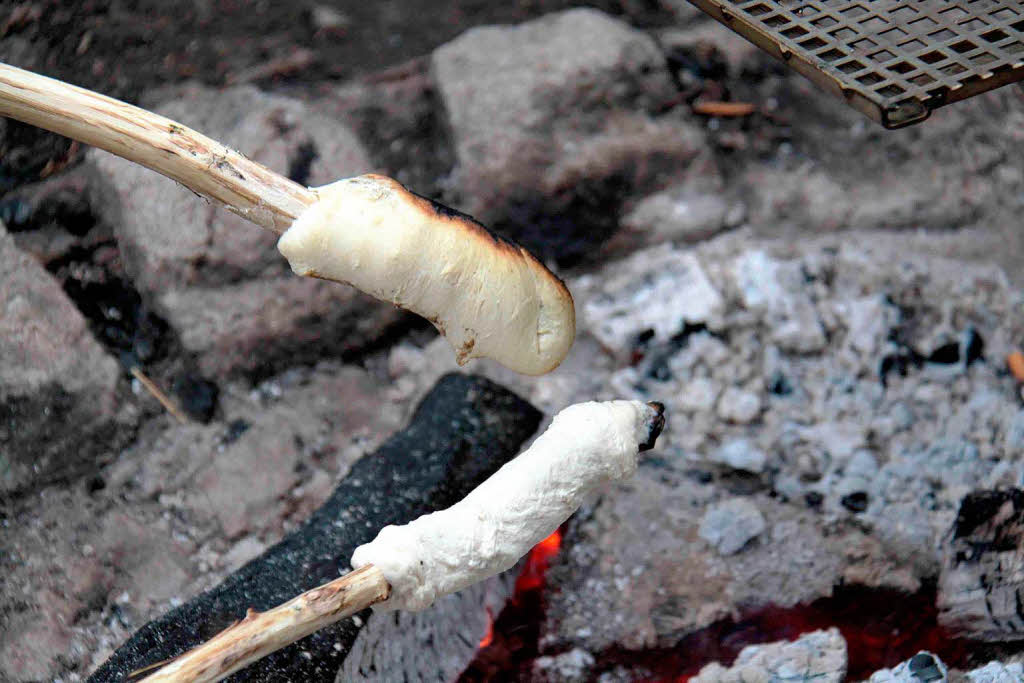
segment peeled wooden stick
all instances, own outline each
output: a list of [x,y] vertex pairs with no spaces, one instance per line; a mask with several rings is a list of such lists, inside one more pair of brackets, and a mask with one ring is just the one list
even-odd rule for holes
[[380,571],[373,566],[366,566],[302,594],[286,603],[262,613],[250,610],[245,618],[229,627],[207,642],[177,658],[143,680],[149,682],[172,681],[218,681],[255,661],[310,634],[321,628],[353,614],[373,604],[387,599],[390,593],[390,586]]
[[630,477],[636,469],[638,452],[652,448],[665,423],[662,404],[631,401],[579,403],[562,411],[528,450],[513,459],[462,500],[446,510],[423,516],[406,525],[385,527],[372,542],[358,547],[351,560],[357,570],[265,613],[253,614],[149,676],[146,681],[215,681],[316,630],[375,603],[383,609],[423,610],[439,598],[509,569],[537,543],[557,529],[594,490],[611,481]]
[[213,140],[165,117],[81,88],[0,63],[0,114],[68,136],[138,163],[171,178],[199,194],[223,203],[229,210],[282,236],[279,246],[296,273],[351,284],[373,296],[420,314],[434,324],[453,344],[460,364],[474,357],[489,357],[516,371],[534,375],[550,371],[563,360],[575,336],[574,301],[562,282],[525,249],[498,238],[471,218],[413,194],[388,177],[365,175],[317,188],[305,188]]

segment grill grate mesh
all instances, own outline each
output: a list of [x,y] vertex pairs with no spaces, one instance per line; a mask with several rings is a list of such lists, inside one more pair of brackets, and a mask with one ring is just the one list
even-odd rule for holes
[[690,0],[695,5],[823,87],[844,98],[851,105],[888,128],[897,128],[924,120],[933,109],[1024,78],[1024,2],[994,0]]

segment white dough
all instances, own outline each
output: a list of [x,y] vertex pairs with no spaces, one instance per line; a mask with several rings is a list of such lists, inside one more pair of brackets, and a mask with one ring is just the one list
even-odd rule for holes
[[422,315],[433,323],[455,348],[459,364],[476,357],[487,357],[523,374],[538,375],[554,369],[565,357],[575,336],[575,314],[572,298],[564,284],[523,248],[495,237],[475,221],[411,193],[393,179],[366,174],[317,188],[318,201],[300,215],[277,243],[295,273],[348,283],[371,295]]
[[636,470],[638,449],[650,438],[652,421],[661,413],[638,400],[580,403],[562,410],[530,448],[512,460],[451,508],[421,517],[406,525],[384,527],[373,542],[358,547],[351,558],[354,569],[373,563],[393,586],[390,599],[378,605],[382,609],[421,610],[431,605],[434,600],[509,569],[536,544],[548,536],[578,508],[588,494],[609,481],[629,477]]

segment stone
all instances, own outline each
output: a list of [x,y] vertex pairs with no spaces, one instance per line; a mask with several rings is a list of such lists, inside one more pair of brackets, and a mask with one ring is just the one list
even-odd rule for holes
[[660,172],[674,172],[699,153],[702,136],[690,123],[678,117],[654,113],[677,94],[659,48],[648,35],[594,9],[575,9],[552,14],[515,27],[497,26],[474,28],[432,53],[432,69],[455,142],[457,206],[546,256],[565,262],[577,261],[617,229],[620,205],[633,188],[651,185]]
[[[281,275],[288,267],[275,248],[278,236],[200,198],[182,186],[139,165],[97,150],[91,157],[109,183],[110,198],[97,209],[113,225],[130,274],[140,291],[151,294],[193,285],[214,286],[268,274]],[[263,93],[251,86],[237,86],[221,90],[190,85],[154,93],[149,104],[154,111],[192,128],[284,175],[299,175],[297,182],[314,186],[373,170],[365,151],[350,130],[299,100]]]
[[711,461],[728,466],[733,469],[756,473],[763,472],[767,458],[766,454],[747,439],[736,439],[728,442],[712,454]]
[[643,243],[652,244],[668,241],[679,243],[693,243],[706,239],[727,228],[736,227],[743,219],[743,205],[733,206],[718,194],[697,194],[678,189],[669,189],[644,198],[622,218],[622,227],[641,237]]
[[168,291],[158,296],[159,307],[173,327],[179,331],[183,347],[198,356],[200,370],[208,375],[221,376],[244,372],[266,377],[278,369],[327,357],[342,357],[360,350],[390,327],[410,318],[401,309],[375,300],[350,286],[329,281],[286,275],[282,277],[269,277],[216,287],[192,287]]
[[728,667],[715,663],[705,666],[692,680],[698,683],[746,683],[778,681],[840,683],[845,680],[847,668],[847,644],[837,628],[803,634],[793,642],[783,641],[761,645],[747,646],[742,650],[733,664]]
[[[93,674],[92,681],[122,680],[130,671],[180,654],[243,616],[248,608],[264,611],[343,573],[355,547],[372,539],[383,525],[405,523],[422,514],[449,506],[517,453],[522,444],[539,425],[541,415],[526,402],[497,385],[473,376],[447,375],[422,402],[407,427],[390,438],[376,453],[356,463],[328,500],[303,525],[219,585],[142,627]],[[298,644],[283,649],[251,666],[244,674],[253,680],[332,681],[365,621],[351,618],[321,629]],[[389,486],[403,495],[382,495]],[[474,457],[467,460],[462,456],[471,451]]]
[[0,226],[0,402],[0,493],[44,485],[60,477],[70,477],[89,470],[95,459],[116,441],[120,418],[116,388],[120,374],[118,364],[94,338],[83,316],[44,267],[18,249],[6,230]]
[[690,252],[673,249],[651,249],[641,251],[621,261],[610,264],[594,275],[581,277],[573,288],[583,327],[608,348],[620,354],[628,352],[640,333],[652,330],[655,338],[665,340],[682,330],[685,324],[717,323],[724,307],[724,300],[712,284],[696,256]]
[[701,521],[698,534],[723,555],[732,555],[742,550],[744,546],[763,532],[766,527],[765,519],[756,505],[745,499],[734,498],[714,505],[708,508]]
[[[91,157],[106,179],[108,197],[96,208],[114,228],[127,270],[145,298],[156,301],[158,310],[179,334],[187,350],[197,355],[202,372],[218,377],[245,372],[266,376],[292,363],[306,363],[329,354],[337,357],[368,346],[405,314],[348,286],[294,277],[275,247],[278,236],[202,199],[167,178],[98,150]],[[355,135],[341,122],[298,100],[263,93],[248,85],[219,90],[186,86],[165,92],[154,109],[248,155],[277,172],[290,174],[303,184],[315,186],[373,170],[368,155]]]
[[870,676],[869,683],[945,683],[948,678],[948,670],[944,663],[935,655],[929,652],[921,651],[905,661],[890,669],[884,669],[877,671]]

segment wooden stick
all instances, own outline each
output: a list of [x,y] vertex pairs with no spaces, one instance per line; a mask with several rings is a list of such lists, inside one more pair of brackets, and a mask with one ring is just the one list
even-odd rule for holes
[[318,199],[314,192],[276,173],[215,141],[165,117],[79,87],[0,63],[0,115],[34,125],[92,145],[147,167],[177,181],[200,195],[221,202],[231,211],[279,234],[284,232],[306,207]]
[[137,366],[132,366],[130,372],[161,404],[180,424],[185,424],[189,421],[187,417],[173,400],[166,394]]
[[391,588],[381,572],[372,565],[367,565],[340,578],[308,591],[277,607],[261,614],[250,609],[245,618],[229,627],[207,642],[185,653],[143,680],[147,682],[219,681],[249,664],[314,632],[389,597]]

